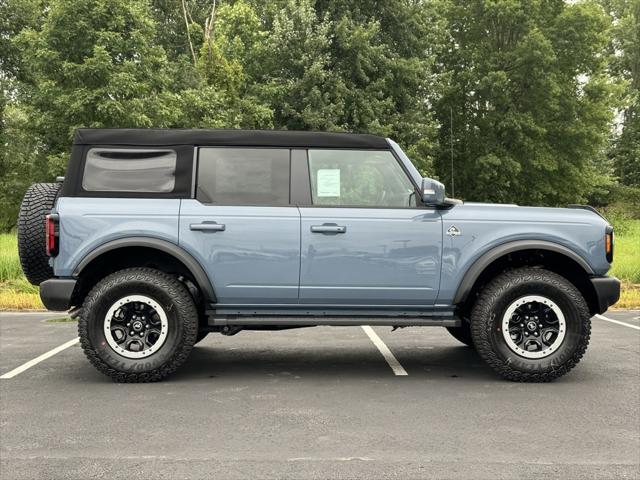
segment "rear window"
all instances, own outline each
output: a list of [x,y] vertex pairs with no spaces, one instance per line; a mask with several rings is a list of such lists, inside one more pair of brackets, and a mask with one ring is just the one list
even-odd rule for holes
[[288,149],[266,148],[201,148],[199,152],[197,198],[200,202],[229,205],[287,205],[289,201],[289,188],[290,162]]
[[87,153],[82,183],[83,189],[88,192],[129,192],[152,193],[169,193],[174,191],[176,182],[176,172],[177,156],[176,151],[169,149],[126,149],[92,148]]

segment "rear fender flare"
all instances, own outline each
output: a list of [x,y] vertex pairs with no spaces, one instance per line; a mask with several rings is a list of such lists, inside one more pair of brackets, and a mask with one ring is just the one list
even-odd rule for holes
[[107,252],[117,249],[131,247],[145,247],[155,249],[168,254],[183,263],[193,276],[207,301],[215,303],[217,301],[213,286],[208,276],[198,261],[189,253],[179,246],[168,241],[150,237],[128,237],[111,241],[101,245],[83,258],[73,271],[73,276],[76,277],[80,276],[82,272],[91,262]]

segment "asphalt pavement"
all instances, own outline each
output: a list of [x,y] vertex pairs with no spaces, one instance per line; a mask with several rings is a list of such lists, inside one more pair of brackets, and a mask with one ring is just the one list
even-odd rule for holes
[[211,334],[195,348],[188,362],[168,380],[154,384],[116,384],[89,365],[76,341],[76,324],[46,321],[62,315],[0,313],[0,479],[48,479],[301,478],[359,478],[544,479],[640,478],[640,311],[614,311],[593,319],[592,342],[582,362],[568,375],[550,384],[519,384],[501,380],[468,348],[457,342],[443,328],[415,327],[391,331],[390,327],[373,327],[373,335],[359,327],[320,327],[274,332],[242,332],[232,337]]

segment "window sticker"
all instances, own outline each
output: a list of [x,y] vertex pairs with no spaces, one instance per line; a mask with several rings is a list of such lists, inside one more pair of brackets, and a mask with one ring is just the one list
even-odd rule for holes
[[340,197],[340,169],[319,169],[317,172],[317,197]]

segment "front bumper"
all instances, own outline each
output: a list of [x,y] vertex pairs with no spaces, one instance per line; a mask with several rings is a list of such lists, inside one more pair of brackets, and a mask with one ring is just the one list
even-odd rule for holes
[[596,305],[597,309],[596,313],[604,313],[607,309],[618,301],[620,296],[620,281],[615,277],[604,276],[602,277],[597,277],[591,278],[591,282],[594,288],[596,295]]
[[73,294],[77,283],[77,279],[69,278],[54,278],[45,281],[40,284],[40,297],[43,303],[48,310],[63,311],[69,310]]

